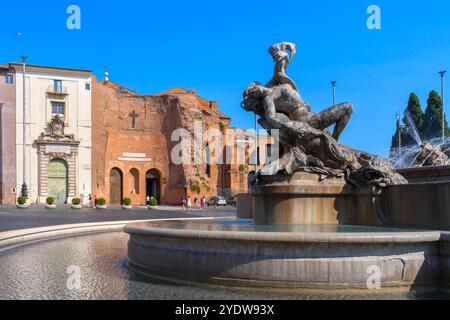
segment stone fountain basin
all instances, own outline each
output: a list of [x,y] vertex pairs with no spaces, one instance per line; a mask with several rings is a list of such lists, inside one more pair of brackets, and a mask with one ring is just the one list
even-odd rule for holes
[[126,225],[125,230],[130,236],[128,247],[129,264],[136,269],[156,275],[164,276],[186,281],[195,281],[242,287],[306,289],[369,289],[368,281],[373,284],[369,277],[379,268],[381,289],[401,288],[406,289],[447,287],[450,282],[449,235],[437,231],[415,232],[337,233],[323,233],[255,232],[208,230],[184,230],[145,223]]

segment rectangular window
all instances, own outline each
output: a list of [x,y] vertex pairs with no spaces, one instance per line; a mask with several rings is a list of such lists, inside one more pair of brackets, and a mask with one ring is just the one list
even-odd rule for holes
[[91,85],[88,83],[86,83],[85,86],[85,90],[90,91],[91,89]]
[[60,93],[61,91],[62,93],[62,81],[60,80],[54,80],[54,92]]
[[8,84],[13,84],[14,82],[14,80],[13,75],[11,75],[7,74],[6,76],[5,74],[5,83]]
[[52,114],[64,115],[65,113],[65,103],[61,102],[52,102]]

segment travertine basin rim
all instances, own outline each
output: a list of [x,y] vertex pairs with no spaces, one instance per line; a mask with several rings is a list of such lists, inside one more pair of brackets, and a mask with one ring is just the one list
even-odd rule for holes
[[443,234],[450,238],[450,233],[438,231],[422,231],[400,232],[372,232],[338,233],[300,232],[296,233],[282,232],[222,231],[190,230],[185,230],[155,227],[150,226],[144,223],[127,224],[123,230],[130,235],[135,235],[176,238],[207,240],[219,240],[248,241],[275,242],[304,243],[359,243],[363,244],[384,243],[402,243],[409,244],[440,241]]

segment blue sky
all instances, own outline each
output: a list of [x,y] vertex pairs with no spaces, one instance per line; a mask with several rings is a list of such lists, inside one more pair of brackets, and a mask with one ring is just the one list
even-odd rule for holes
[[[180,1],[130,0],[122,2],[111,1],[71,0],[26,1],[19,7],[17,1],[3,0],[0,34],[0,62],[18,61],[21,54],[29,55],[29,63],[91,69],[97,76],[102,77],[105,65],[109,67],[111,79],[142,93],[156,93],[177,86],[193,89],[206,98],[219,101],[220,109],[233,118],[232,125],[243,128],[252,128],[253,117],[239,108],[243,91],[252,80],[267,82],[271,77],[273,63],[266,49],[273,43],[283,41],[297,42],[298,51],[288,73],[297,83],[304,98],[318,111],[330,106],[332,102],[330,80],[337,79],[337,102],[350,101],[355,105],[355,114],[342,138],[343,143],[386,156],[395,126],[395,113],[405,107],[410,92],[416,91],[424,108],[429,91],[441,88],[437,71],[450,67],[450,2],[445,0],[417,1],[342,0],[338,1],[234,1]],[[66,26],[66,7],[76,3],[81,9],[81,30],[68,30]],[[366,27],[367,7],[375,3],[381,8],[382,30],[370,30]],[[13,32],[22,32],[22,37],[14,37]]]

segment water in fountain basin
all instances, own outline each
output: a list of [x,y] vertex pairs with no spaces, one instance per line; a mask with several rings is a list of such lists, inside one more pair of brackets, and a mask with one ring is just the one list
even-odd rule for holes
[[200,220],[178,221],[155,221],[142,223],[141,226],[145,226],[151,228],[179,230],[214,231],[257,232],[257,233],[274,232],[305,233],[375,233],[398,232],[404,232],[419,231],[414,229],[387,227],[364,226],[348,225],[324,224],[306,224],[284,225],[258,225],[254,224],[253,220],[247,219],[218,219],[216,220]]
[[[129,268],[127,261],[127,243],[130,237],[123,232],[107,233],[108,234],[88,235],[59,239],[36,244],[0,254],[0,270],[2,271],[0,296],[0,300],[21,299],[81,299],[86,300],[99,299],[104,300],[112,299],[187,300],[268,300],[289,299],[293,300],[308,299],[342,300],[347,299],[381,299],[386,300],[449,299],[450,295],[443,293],[412,292],[371,290],[363,292],[341,292],[317,290],[301,291],[287,291],[251,290],[247,289],[172,282],[168,279],[162,279],[139,273]],[[67,286],[67,266],[78,265],[82,271],[81,289],[70,290]]]

